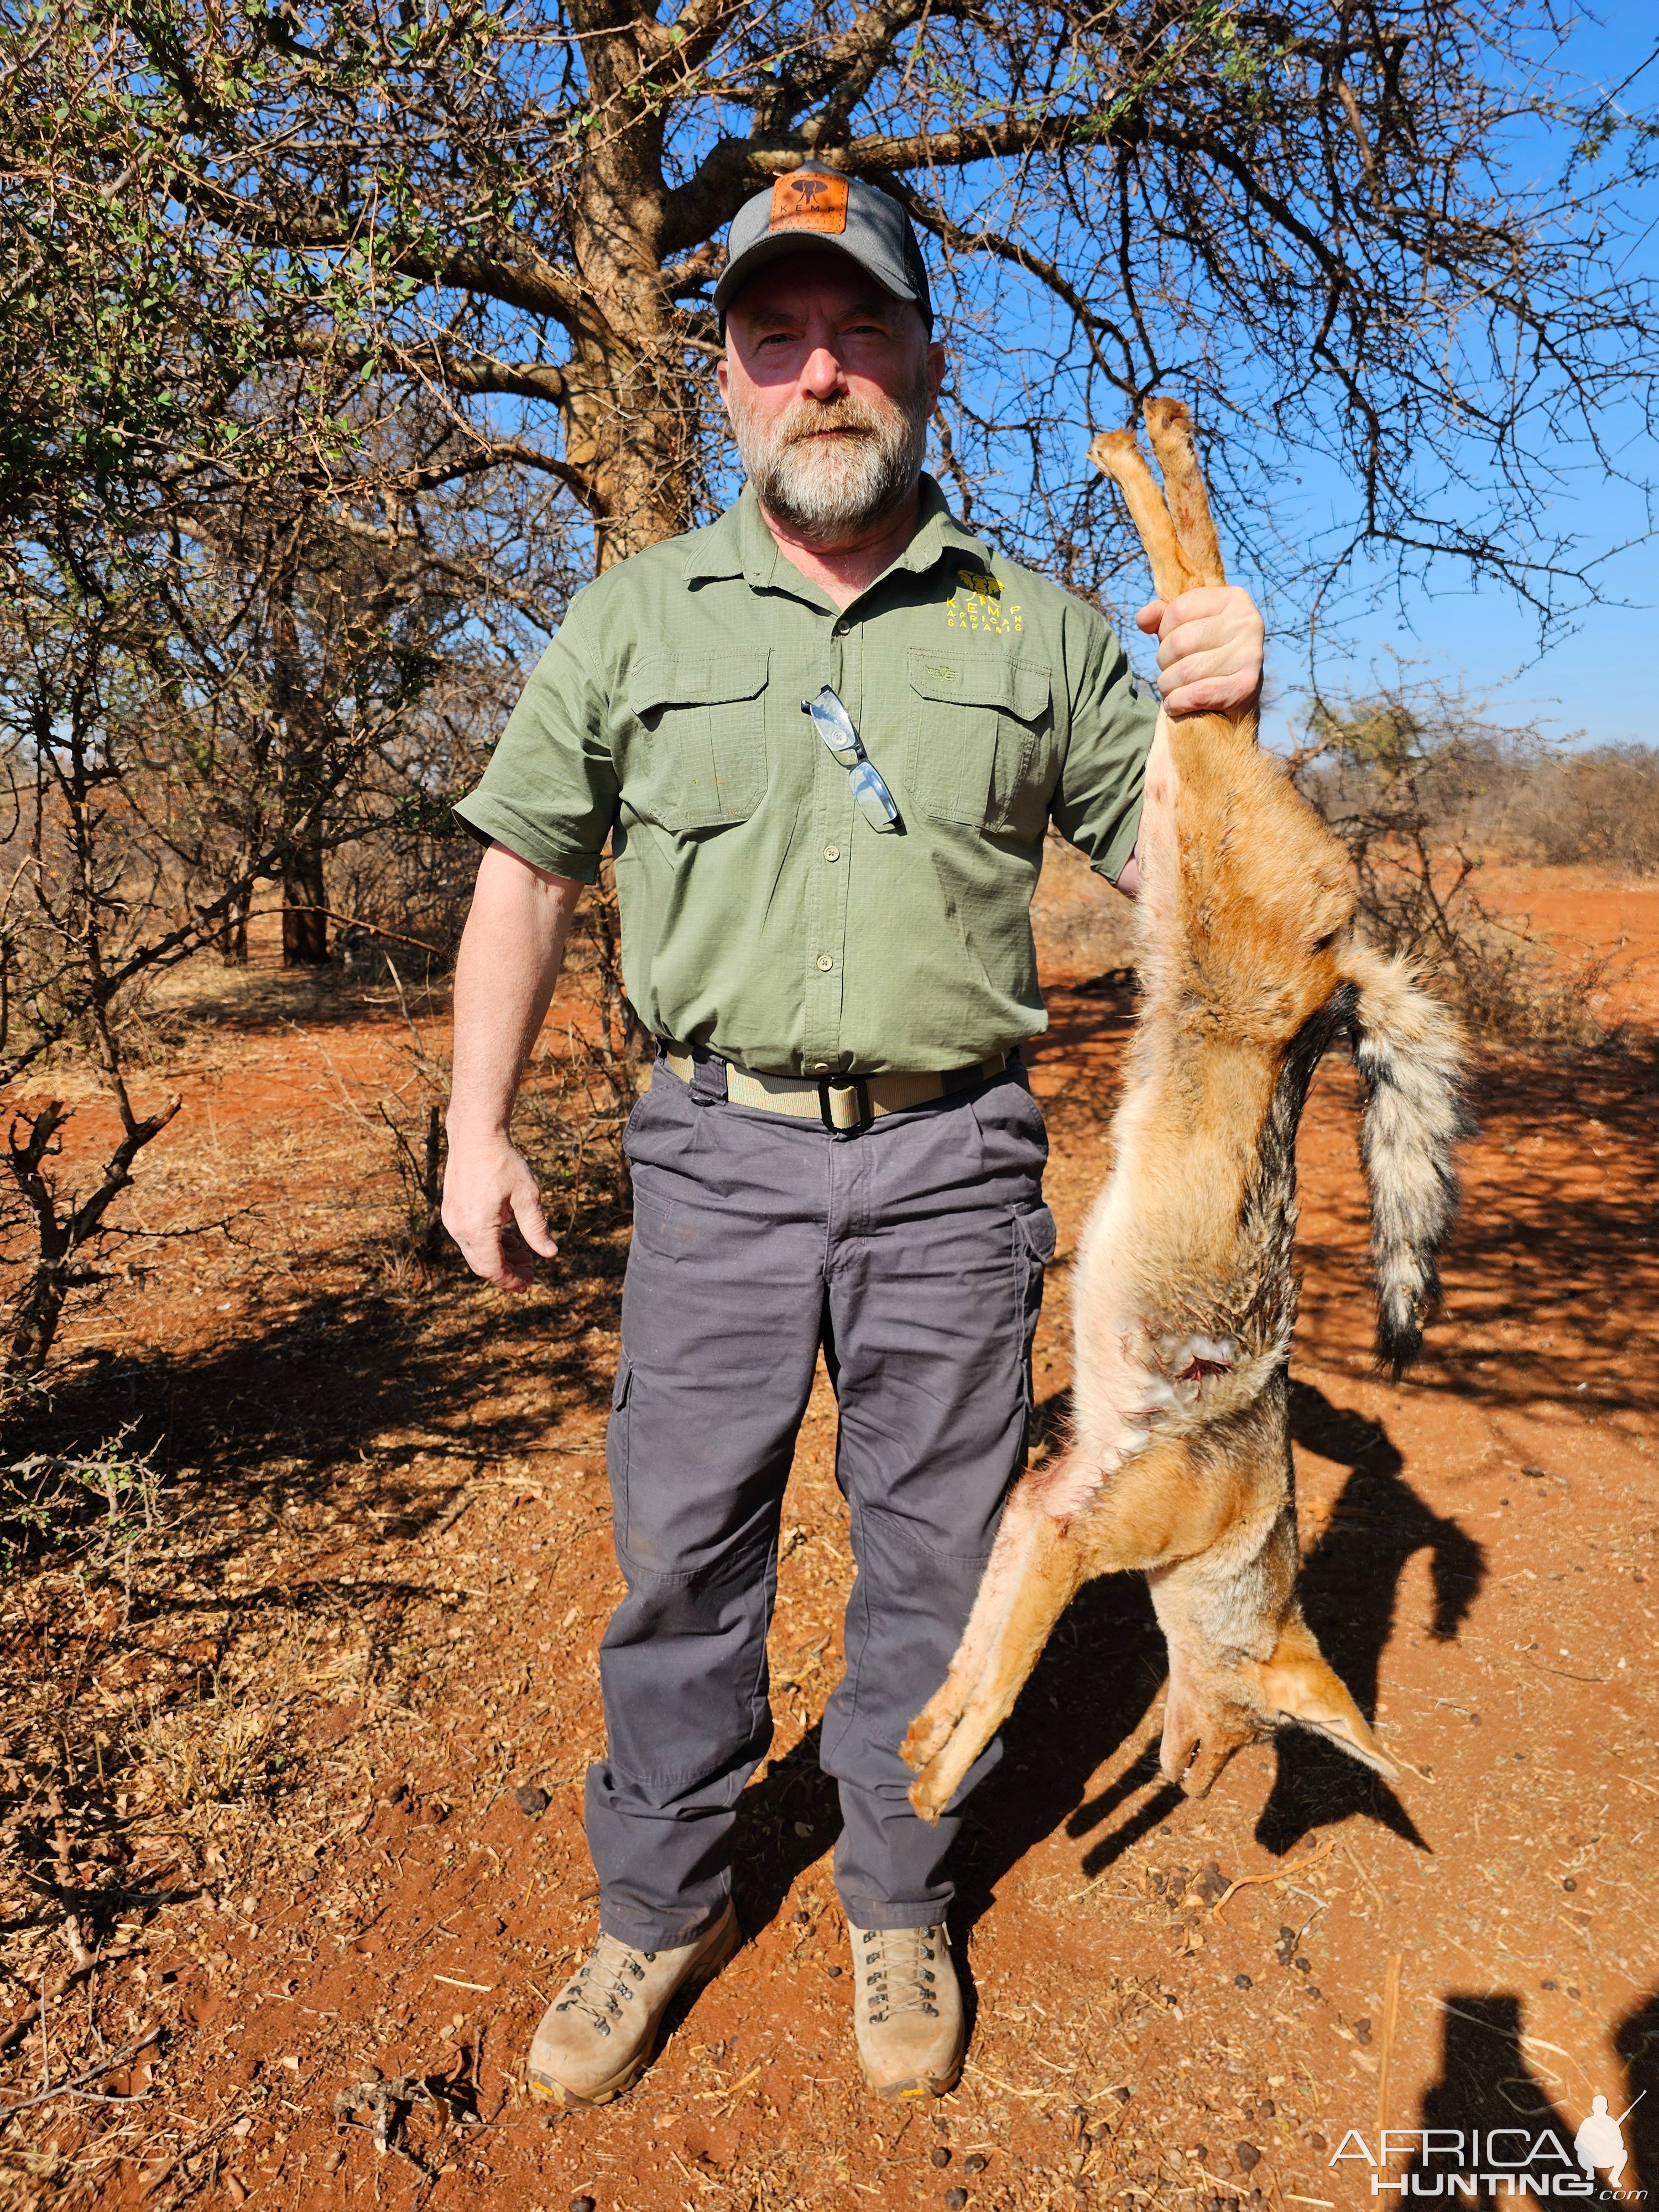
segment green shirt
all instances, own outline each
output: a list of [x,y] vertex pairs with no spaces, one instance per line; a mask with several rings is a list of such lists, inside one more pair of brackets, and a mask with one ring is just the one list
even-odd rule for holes
[[[542,869],[591,883],[609,837],[619,895],[624,984],[641,1018],[659,1037],[702,1044],[755,1072],[797,1074],[945,1070],[1010,1048],[1046,1027],[1029,916],[1049,819],[1114,881],[1133,848],[1157,702],[1136,692],[1123,649],[1101,615],[1048,581],[999,557],[950,514],[938,484],[924,476],[919,528],[903,554],[843,612],[782,555],[749,490],[715,524],[623,561],[580,592],[522,693],[480,785],[456,810],[465,824]],[[848,775],[800,708],[826,683],[835,688],[900,810],[905,834],[878,834],[857,812]]]

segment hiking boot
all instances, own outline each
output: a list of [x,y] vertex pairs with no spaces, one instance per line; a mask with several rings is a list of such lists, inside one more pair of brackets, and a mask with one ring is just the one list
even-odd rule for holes
[[734,1909],[729,1901],[722,1917],[703,1936],[690,1945],[658,1952],[641,1951],[602,1933],[592,1953],[567,1983],[543,2017],[532,2044],[527,2072],[531,2093],[568,2107],[603,2105],[632,2085],[653,2057],[665,2015],[677,1995],[716,1974],[738,1947],[740,1933]]
[[890,2099],[945,2095],[957,2082],[964,2054],[963,2018],[960,1989],[945,1926],[850,1931],[854,1957],[856,2037],[866,2081],[877,2094]]

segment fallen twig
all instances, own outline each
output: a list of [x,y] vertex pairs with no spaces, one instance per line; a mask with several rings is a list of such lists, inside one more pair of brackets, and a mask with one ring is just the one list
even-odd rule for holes
[[141,2051],[157,2040],[161,2032],[160,2024],[151,2026],[138,2039],[106,2056],[100,2063],[71,2078],[0,2109],[0,2127],[14,2115],[63,2095],[76,2093],[90,2083],[130,2063]]
[[1390,1954],[1385,1973],[1382,2045],[1379,2056],[1376,2110],[1376,2124],[1379,2130],[1387,2128],[1390,2067],[1397,2021],[1400,1983],[1403,1954],[1396,1953]]
[[1334,1836],[1319,1847],[1291,1866],[1260,1874],[1243,1875],[1233,1880],[1212,1907],[1212,1917],[1219,1917],[1227,1903],[1237,1891],[1247,1886],[1273,1884],[1291,1880],[1326,1857],[1335,1850],[1339,1838]]

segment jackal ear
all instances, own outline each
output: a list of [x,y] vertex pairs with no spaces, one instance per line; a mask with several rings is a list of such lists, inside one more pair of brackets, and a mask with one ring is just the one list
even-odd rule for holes
[[1294,1620],[1286,1626],[1271,1658],[1256,1668],[1265,1705],[1274,1721],[1287,1721],[1311,1729],[1393,1783],[1400,1781],[1400,1771],[1384,1753],[1348,1691],[1324,1659],[1304,1623]]

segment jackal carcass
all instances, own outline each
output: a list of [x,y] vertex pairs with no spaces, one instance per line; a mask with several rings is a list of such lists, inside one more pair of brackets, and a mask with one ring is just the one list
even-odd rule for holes
[[[1084,1581],[1117,1570],[1146,1572],[1169,1653],[1162,1771],[1192,1795],[1206,1791],[1233,1750],[1288,1720],[1314,1729],[1392,1780],[1397,1773],[1304,1623],[1296,1594],[1298,1553],[1289,1439],[1287,1366],[1299,1286],[1293,1268],[1296,1129],[1316,1062],[1338,1039],[1349,1040],[1366,1088],[1360,1146],[1369,1182],[1381,1358],[1397,1376],[1413,1358],[1438,1287],[1435,1261],[1455,1208],[1452,1146],[1465,1129],[1457,1024],[1407,972],[1354,935],[1355,898],[1343,849],[1257,740],[1254,714],[1161,716],[1146,769],[1136,926],[1142,1007],[1114,1127],[1115,1163],[1080,1240],[1074,1280],[1074,1429],[1069,1449],[1016,1486],[949,1677],[911,1727],[904,1747],[917,1813],[936,1819],[1012,1704],[1063,1609]],[[1162,497],[1133,430],[1101,434],[1090,458],[1120,486],[1164,599],[1225,578],[1184,407],[1155,398],[1146,418],[1164,479]]]

